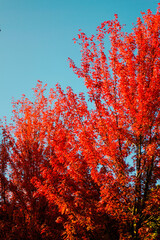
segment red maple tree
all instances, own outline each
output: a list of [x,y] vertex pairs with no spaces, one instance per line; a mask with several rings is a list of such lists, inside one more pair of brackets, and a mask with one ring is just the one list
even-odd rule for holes
[[[123,28],[120,24],[116,14],[114,20],[103,22],[97,29],[97,34],[88,38],[85,33],[81,32],[78,36],[79,40],[74,39],[74,41],[80,41],[82,57],[80,68],[76,67],[73,61],[70,59],[70,65],[78,76],[84,78],[90,99],[95,103],[95,109],[91,111],[90,127],[87,131],[91,139],[90,143],[95,151],[91,150],[93,157],[86,157],[88,163],[91,169],[91,175],[97,184],[101,186],[101,199],[99,203],[100,208],[105,209],[106,213],[115,217],[121,224],[122,237],[125,231],[127,238],[146,238],[144,234],[148,216],[146,209],[148,204],[153,206],[153,202],[159,199],[158,194],[153,196],[151,191],[159,191],[156,187],[156,183],[160,176],[159,159],[159,147],[158,143],[159,131],[160,76],[160,12],[158,7],[156,15],[152,13],[149,9],[147,14],[142,13],[142,19],[138,18],[137,23],[130,34],[123,32]],[[111,45],[108,57],[105,55],[104,39],[107,33],[109,36]],[[88,140],[82,145],[85,150]],[[131,158],[133,161],[133,165],[127,161]],[[101,170],[97,169],[100,164]],[[87,149],[92,149],[89,145]],[[130,227],[125,226],[129,223]]]

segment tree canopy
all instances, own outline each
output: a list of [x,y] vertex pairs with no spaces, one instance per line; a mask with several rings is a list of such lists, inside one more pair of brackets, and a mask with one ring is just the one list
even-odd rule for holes
[[[2,138],[0,149],[0,239],[58,239],[87,239],[91,240],[98,239],[158,239],[160,235],[160,188],[158,184],[160,176],[159,148],[160,114],[159,110],[160,102],[160,6],[154,15],[150,10],[139,18],[131,33],[124,32],[116,14],[112,21],[105,21],[96,29],[96,34],[89,37],[81,31],[74,41],[81,46],[81,64],[78,68],[73,60],[69,59],[70,66],[78,77],[83,79],[88,92],[89,101],[94,103],[93,109],[89,109],[84,94],[76,95],[69,86],[65,93],[57,83],[55,89],[50,89],[49,97],[45,95],[45,87],[40,80],[34,90],[34,100],[30,101],[24,94],[19,101],[13,102],[13,115],[11,125],[3,122],[1,126],[2,132]],[[108,35],[110,42],[110,49],[108,53],[105,52],[105,39]]]

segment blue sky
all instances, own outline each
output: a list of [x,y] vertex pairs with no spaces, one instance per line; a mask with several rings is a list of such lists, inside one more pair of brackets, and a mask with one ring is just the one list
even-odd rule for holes
[[53,87],[58,81],[64,90],[67,86],[71,86],[75,92],[85,91],[83,80],[78,79],[69,67],[67,59],[69,56],[76,62],[80,62],[80,51],[79,46],[74,44],[72,40],[78,34],[78,29],[82,29],[87,34],[94,34],[97,26],[103,21],[113,19],[115,13],[117,13],[121,24],[126,24],[126,30],[131,31],[132,27],[132,23],[136,23],[136,19],[140,16],[141,11],[145,12],[147,9],[151,9],[155,14],[159,0],[71,0],[0,0],[0,27],[2,31],[0,33],[0,118],[6,116],[10,120],[12,109],[11,102],[13,97],[20,100],[22,94],[26,94],[30,99],[32,95],[32,88],[35,86],[38,79],[48,84],[48,88]]

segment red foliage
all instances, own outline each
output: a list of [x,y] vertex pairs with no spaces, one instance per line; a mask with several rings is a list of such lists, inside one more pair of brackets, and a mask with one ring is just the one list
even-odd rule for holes
[[[69,86],[65,94],[58,84],[55,89],[51,89],[48,99],[44,94],[45,89],[39,80],[34,90],[35,98],[34,102],[29,101],[24,95],[20,101],[13,102],[13,124],[9,125],[3,124],[4,135],[1,147],[1,216],[0,223],[2,227],[2,239],[123,239],[159,239],[159,188],[157,184],[160,174],[159,151],[159,124],[160,116],[159,112],[160,92],[160,14],[159,7],[155,15],[149,11],[138,20],[131,33],[124,33],[116,14],[114,20],[104,22],[98,27],[96,36],[87,37],[81,30],[77,37],[82,50],[81,66],[78,68],[70,58],[70,65],[78,76],[83,78],[88,91],[89,100],[94,102],[94,108],[89,110],[83,93],[77,96]],[[109,55],[105,54],[104,39],[108,34],[111,44]],[[10,175],[6,178],[6,163],[9,167]]]

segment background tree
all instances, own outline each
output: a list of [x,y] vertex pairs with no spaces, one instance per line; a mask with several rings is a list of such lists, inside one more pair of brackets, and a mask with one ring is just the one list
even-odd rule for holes
[[[3,238],[32,239],[96,239],[104,235],[106,230],[105,224],[110,224],[111,219],[103,212],[97,210],[98,202],[100,199],[100,190],[98,186],[92,179],[90,174],[90,170],[82,153],[80,152],[78,135],[84,123],[81,119],[86,118],[89,114],[83,94],[78,98],[69,87],[66,95],[57,84],[56,92],[51,88],[49,98],[44,97],[45,86],[44,88],[39,80],[36,88],[34,89],[35,97],[34,103],[30,102],[24,95],[20,101],[13,102],[13,123],[9,126],[5,125],[6,132],[5,136],[9,142],[7,150],[9,157],[9,163],[11,172],[8,182],[10,197],[9,201],[10,207],[9,215],[11,218],[11,222],[5,222],[6,232],[7,235],[3,235]],[[11,228],[8,232],[8,224]]]

